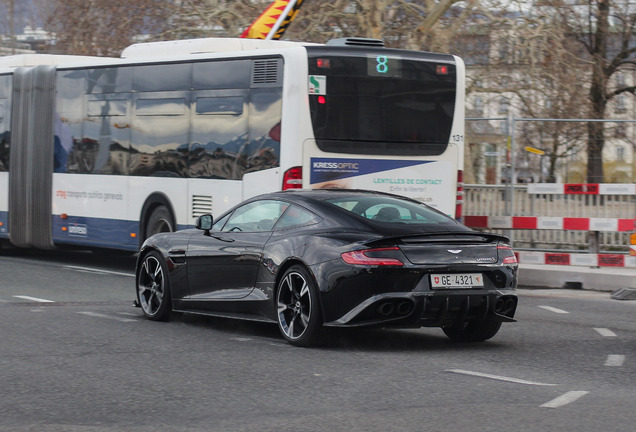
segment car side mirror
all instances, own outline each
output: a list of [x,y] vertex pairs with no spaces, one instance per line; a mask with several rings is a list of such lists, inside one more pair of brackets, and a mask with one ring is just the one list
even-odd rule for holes
[[207,214],[197,217],[197,218],[195,222],[195,227],[198,229],[208,232],[211,230],[213,223],[213,218],[211,214]]

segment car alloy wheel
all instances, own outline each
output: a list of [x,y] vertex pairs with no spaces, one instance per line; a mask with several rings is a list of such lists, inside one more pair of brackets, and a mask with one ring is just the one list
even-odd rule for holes
[[139,267],[137,277],[137,293],[138,301],[146,317],[155,320],[166,320],[170,312],[170,296],[169,283],[165,266],[162,258],[159,253],[152,251],[144,257],[142,265]]
[[315,284],[305,268],[300,266],[292,266],[282,277],[277,289],[277,312],[279,328],[284,338],[294,345],[303,346],[315,345],[319,340],[319,335],[323,321],[320,316],[320,307],[316,293]]

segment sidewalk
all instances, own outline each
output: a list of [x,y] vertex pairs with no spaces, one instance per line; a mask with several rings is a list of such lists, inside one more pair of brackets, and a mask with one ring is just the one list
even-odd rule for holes
[[595,268],[578,266],[563,265],[519,264],[519,288],[531,287],[566,288],[584,289],[613,292],[622,289],[629,288],[636,289],[636,268],[608,267]]

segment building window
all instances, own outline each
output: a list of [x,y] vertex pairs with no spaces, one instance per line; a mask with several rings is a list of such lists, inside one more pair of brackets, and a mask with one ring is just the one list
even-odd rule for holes
[[616,97],[615,108],[615,112],[618,113],[624,113],[627,111],[626,102],[626,98],[624,94],[621,94]]
[[619,73],[616,75],[616,79],[617,87],[624,87],[626,84],[625,75],[621,73]]
[[616,157],[618,162],[624,162],[625,160],[625,148],[622,146],[617,146],[616,149]]
[[473,108],[476,114],[479,115],[483,115],[483,111],[484,107],[483,99],[480,97],[475,97],[474,100],[473,104]]
[[510,102],[508,98],[502,97],[504,98],[500,98],[499,103],[498,113],[501,114],[508,114],[509,112],[509,108]]
[[626,127],[624,123],[619,123],[616,125],[615,132],[615,137],[618,138],[625,138],[626,136]]

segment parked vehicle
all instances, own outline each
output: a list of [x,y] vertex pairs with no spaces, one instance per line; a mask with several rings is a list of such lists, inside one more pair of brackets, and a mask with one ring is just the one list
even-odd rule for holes
[[483,341],[494,337],[503,322],[513,322],[517,304],[517,260],[505,237],[473,231],[446,215],[415,200],[385,193],[355,190],[295,190],[261,195],[241,203],[213,222],[211,215],[199,216],[195,228],[171,233],[159,233],[146,240],[140,251],[136,273],[137,300],[145,315],[151,320],[167,320],[173,311],[249,319],[277,323],[284,338],[294,345],[309,346],[320,342],[324,326],[439,327],[452,339],[462,341]]

